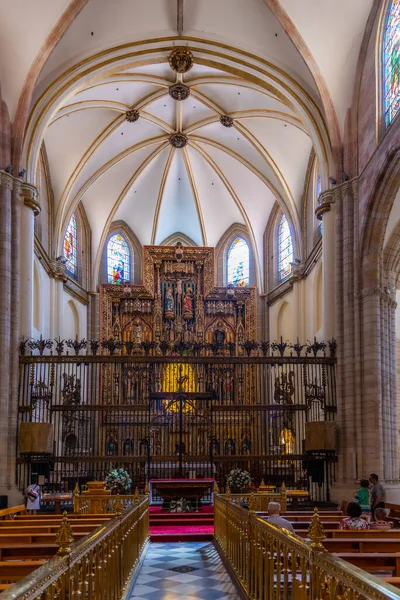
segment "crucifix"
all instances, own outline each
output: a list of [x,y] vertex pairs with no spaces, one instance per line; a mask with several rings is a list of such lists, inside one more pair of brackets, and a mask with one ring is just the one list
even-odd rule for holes
[[183,8],[184,0],[177,0],[177,31],[180,37],[183,33]]

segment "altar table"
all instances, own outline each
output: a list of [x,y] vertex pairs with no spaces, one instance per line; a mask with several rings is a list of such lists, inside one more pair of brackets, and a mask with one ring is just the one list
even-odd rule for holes
[[61,503],[68,502],[72,502],[72,493],[60,493],[56,494],[44,493],[41,498],[41,504],[54,504],[55,514],[61,514],[62,512],[61,507]]
[[291,510],[298,510],[299,502],[300,497],[304,499],[308,499],[310,495],[309,492],[301,490],[290,490],[290,489],[286,491],[287,498],[291,498]]
[[181,478],[175,478],[173,479],[153,479],[149,482],[151,491],[155,488],[163,499],[163,507],[166,508],[170,501],[183,497],[188,500],[198,502],[204,495],[210,487],[213,487],[214,479],[210,478],[195,479]]

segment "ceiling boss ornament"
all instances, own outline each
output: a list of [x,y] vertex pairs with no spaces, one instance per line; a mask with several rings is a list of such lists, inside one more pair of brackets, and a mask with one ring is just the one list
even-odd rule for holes
[[190,88],[184,84],[179,82],[169,87],[169,94],[174,100],[178,101],[182,101],[186,99],[190,96]]
[[136,122],[139,118],[140,115],[138,110],[134,109],[131,109],[125,113],[125,117],[126,121],[131,123]]
[[194,63],[193,55],[189,49],[185,47],[176,47],[171,53],[169,57],[169,64],[172,70],[177,73],[187,73],[192,67]]
[[188,140],[187,136],[181,133],[173,133],[169,138],[170,144],[175,148],[182,148],[186,146],[188,142]]
[[220,123],[224,126],[228,128],[229,128],[233,126],[233,120],[230,116],[226,115],[221,115],[220,119]]

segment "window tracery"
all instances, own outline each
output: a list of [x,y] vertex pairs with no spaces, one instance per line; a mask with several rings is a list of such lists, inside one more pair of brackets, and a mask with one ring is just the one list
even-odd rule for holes
[[76,217],[75,213],[71,216],[64,238],[64,242],[63,247],[64,253],[64,257],[66,261],[66,270],[70,273],[75,276],[77,275],[78,266],[77,261],[77,224]]
[[286,216],[283,214],[280,220],[278,230],[278,281],[281,282],[287,278],[291,273],[292,268],[291,264],[293,261],[293,244],[289,225]]
[[241,237],[236,237],[230,246],[227,258],[227,284],[232,284],[239,287],[244,287],[249,285],[249,248],[246,240]]
[[120,284],[130,279],[130,253],[128,245],[125,239],[121,234],[117,233],[111,237],[107,245],[107,275],[108,283],[116,284]]
[[385,125],[389,126],[392,121],[398,113],[400,106],[400,0],[392,0],[388,12],[384,36],[383,57],[383,87],[384,101]]

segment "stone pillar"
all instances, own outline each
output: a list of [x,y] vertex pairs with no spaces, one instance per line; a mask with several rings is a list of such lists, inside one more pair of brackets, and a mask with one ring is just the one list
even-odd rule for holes
[[61,336],[63,317],[63,285],[66,280],[65,271],[65,264],[59,260],[55,259],[50,261],[53,273],[54,282],[52,288],[54,294],[53,299],[53,332],[57,332],[57,334]]
[[20,230],[20,239],[24,241],[20,245],[20,328],[19,326],[20,337],[32,337],[34,280],[33,268],[34,246],[34,216],[40,213],[40,208],[37,198],[38,194],[36,188],[28,184],[22,183],[21,188]]
[[333,190],[327,190],[321,194],[321,200],[316,210],[317,217],[323,221],[322,250],[323,280],[322,288],[323,335],[326,341],[336,337],[335,317],[335,252],[336,248],[335,231],[335,207],[334,194]]
[[300,342],[305,342],[304,321],[303,292],[303,281],[304,263],[298,262],[291,263],[292,268],[291,281],[293,284],[293,338],[290,342],[295,343],[298,338]]
[[0,465],[0,494],[8,494],[8,490],[12,482],[10,476],[8,460],[11,434],[9,420],[11,400],[16,401],[10,398],[10,363],[11,341],[11,323],[10,319],[11,305],[12,253],[12,222],[11,218],[12,192],[14,185],[14,179],[11,174],[0,171],[0,279],[1,283],[0,290],[0,353],[2,368],[2,373],[0,379],[0,454],[2,458]]

